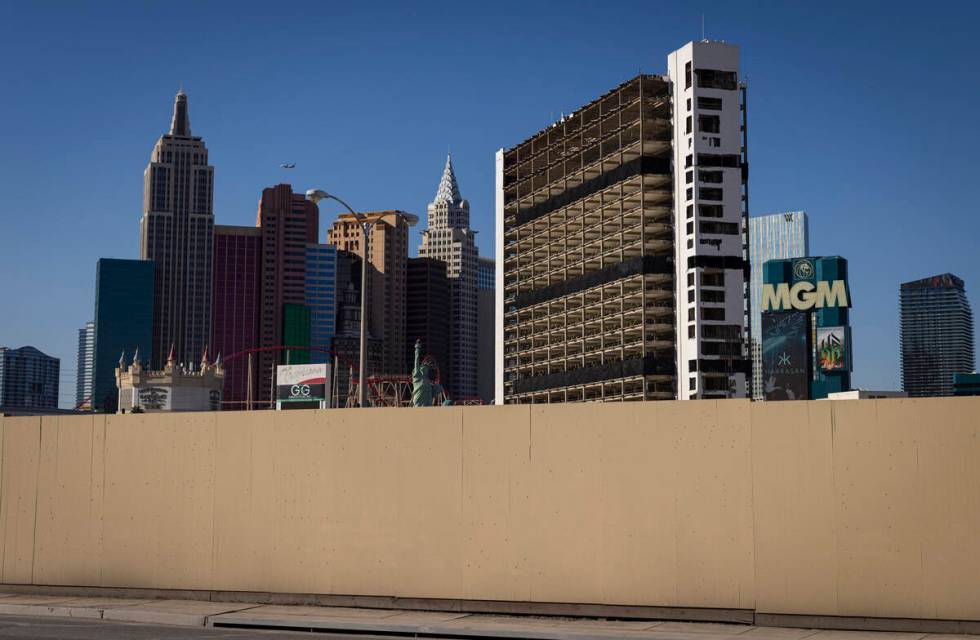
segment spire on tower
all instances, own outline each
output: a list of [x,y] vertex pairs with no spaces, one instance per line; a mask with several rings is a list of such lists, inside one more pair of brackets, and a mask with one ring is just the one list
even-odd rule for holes
[[181,136],[191,136],[187,96],[182,87],[178,92],[175,98],[174,108],[172,122],[170,131],[170,135]]
[[447,159],[443,174],[436,194],[435,201],[445,201],[451,203],[459,203],[462,199],[452,165],[451,154],[447,154]]

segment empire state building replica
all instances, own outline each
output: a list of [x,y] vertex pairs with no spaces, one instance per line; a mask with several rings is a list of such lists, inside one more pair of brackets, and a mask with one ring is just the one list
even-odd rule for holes
[[422,232],[422,239],[418,256],[437,259],[445,263],[451,291],[450,361],[448,383],[451,399],[456,402],[477,396],[477,302],[478,249],[475,245],[475,232],[470,227],[469,202],[461,197],[450,155],[448,157],[435,199],[427,208],[427,229]]
[[140,257],[155,263],[155,282],[152,339],[151,368],[161,369],[172,348],[178,363],[196,363],[209,341],[211,311],[213,212],[213,167],[208,164],[208,152],[201,137],[191,135],[187,95],[181,90],[176,96],[170,130],[157,141],[144,174],[144,193],[143,214],[140,225]]

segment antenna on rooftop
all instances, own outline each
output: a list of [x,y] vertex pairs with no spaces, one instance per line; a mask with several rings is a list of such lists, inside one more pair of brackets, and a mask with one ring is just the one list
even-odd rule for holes
[[701,40],[704,41],[705,39],[705,16],[703,12],[702,15],[702,29]]

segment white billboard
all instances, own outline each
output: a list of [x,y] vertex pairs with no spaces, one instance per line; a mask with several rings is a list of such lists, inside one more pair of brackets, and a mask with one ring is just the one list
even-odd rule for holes
[[322,406],[329,401],[328,393],[331,369],[330,365],[325,363],[309,364],[283,365],[277,366],[277,392],[276,397],[277,403],[290,402],[320,402]]

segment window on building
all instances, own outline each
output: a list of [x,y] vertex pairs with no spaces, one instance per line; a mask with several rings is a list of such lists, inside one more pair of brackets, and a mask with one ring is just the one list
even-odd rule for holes
[[686,191],[686,199],[689,201],[693,199],[693,189],[691,188],[687,188]]
[[722,110],[722,99],[709,97],[699,96],[697,100],[697,106],[699,109],[714,110]]
[[710,321],[725,321],[725,309],[722,307],[702,307],[700,310],[702,319]]
[[700,232],[704,234],[729,235],[738,235],[740,231],[738,223],[717,222],[701,222],[699,225]]
[[693,154],[687,154],[687,155],[685,159],[685,168],[690,167],[693,165]]
[[715,184],[721,184],[723,181],[723,171],[710,171],[698,170],[698,180],[701,182]]
[[692,116],[688,115],[686,118],[685,133],[688,134],[692,133]]
[[690,89],[692,85],[692,62],[688,61],[685,65],[685,89]]
[[686,174],[685,180],[688,184],[693,182],[694,172],[692,171],[687,171]]
[[691,338],[695,338],[696,336],[696,332],[695,325],[689,325],[688,328],[688,337]]
[[689,289],[688,292],[688,302],[694,302],[695,300],[695,290],[693,289]]
[[719,218],[723,217],[723,205],[707,204],[698,204],[698,211],[699,217],[714,218]]
[[698,154],[697,163],[699,167],[711,167],[738,168],[740,165],[739,155],[735,154]]
[[741,327],[734,325],[704,325],[702,328],[702,338],[707,339],[717,339],[741,341]]
[[725,303],[725,294],[724,290],[704,289],[701,293],[701,301],[709,303]]
[[729,389],[728,378],[724,376],[715,376],[711,377],[705,377],[704,382],[704,391],[728,391]]
[[699,188],[699,198],[705,200],[717,200],[719,201],[723,199],[723,190],[719,188]]
[[693,204],[688,204],[686,208],[687,218],[692,218],[693,216]]
[[695,273],[691,272],[687,274],[687,282],[688,286],[694,286],[695,282]]
[[687,98],[686,104],[687,106],[687,111],[691,111],[692,102],[691,98]]
[[705,133],[720,133],[720,117],[716,115],[698,115],[698,130]]
[[720,287],[724,286],[725,279],[723,270],[719,272],[702,272],[701,277],[701,286]]
[[696,377],[691,377],[689,380],[689,390],[694,391],[696,390],[696,381],[697,381]]
[[687,223],[686,227],[686,231],[688,235],[693,234],[694,232],[694,226],[693,221]]
[[735,72],[709,69],[696,69],[694,73],[697,77],[697,86],[701,88],[705,88],[729,90],[735,90],[737,87],[737,76]]

